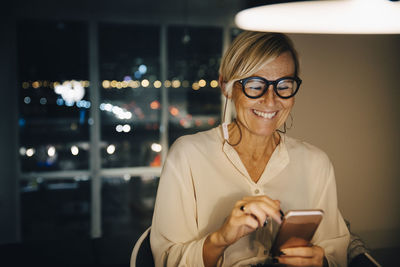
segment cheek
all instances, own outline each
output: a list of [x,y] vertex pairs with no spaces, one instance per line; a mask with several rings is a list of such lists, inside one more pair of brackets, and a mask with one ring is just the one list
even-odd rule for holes
[[295,102],[294,98],[291,98],[291,99],[284,101],[282,104],[285,110],[286,109],[291,110],[293,107]]
[[237,91],[239,90],[236,90],[233,92],[232,99],[237,112],[245,108],[250,104],[247,97],[246,97],[240,92]]
[[254,105],[251,100],[244,96],[237,97],[239,98],[234,99],[234,103],[235,107],[237,113],[242,113],[246,112],[249,108],[253,107]]

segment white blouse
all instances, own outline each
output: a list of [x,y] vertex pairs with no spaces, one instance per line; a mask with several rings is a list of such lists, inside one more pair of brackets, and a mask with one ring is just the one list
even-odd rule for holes
[[[224,141],[221,132],[221,128],[217,127],[208,131],[181,137],[172,145],[162,171],[157,194],[150,239],[156,266],[204,266],[202,257],[203,245],[207,235],[219,229],[237,201],[246,196],[266,195],[273,199],[280,199],[282,211],[315,208],[324,210],[324,217],[312,241],[313,244],[323,247],[330,266],[347,266],[347,249],[349,241],[349,233],[337,206],[336,184],[332,164],[324,152],[307,143],[282,135],[280,144],[275,149],[261,177],[257,183],[252,180],[235,149]],[[268,256],[272,240],[277,230],[275,222],[269,224],[242,238],[227,248],[219,262],[218,266],[246,266],[263,262]]]

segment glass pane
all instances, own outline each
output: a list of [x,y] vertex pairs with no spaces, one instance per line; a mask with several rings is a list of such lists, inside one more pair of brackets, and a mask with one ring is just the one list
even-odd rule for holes
[[28,180],[22,180],[20,183],[21,219],[22,237],[23,241],[38,240],[72,239],[85,237],[89,238],[90,230],[90,182],[89,177],[82,176],[82,177],[59,179],[47,179],[39,178]]
[[102,167],[155,166],[160,166],[159,152],[160,102],[160,91],[161,83],[160,78],[159,49],[159,27],[152,26],[107,24],[101,24],[99,30],[100,56],[100,77],[102,81],[101,98],[101,136],[103,141],[102,152]]
[[151,223],[159,177],[145,175],[132,177],[129,174],[122,177],[103,177],[102,182],[102,228],[104,237],[132,237],[132,240],[136,240],[145,229],[151,225]]
[[21,21],[18,25],[19,96],[19,107],[20,151],[21,167],[23,172],[36,171],[82,169],[88,169],[89,146],[88,142],[89,132],[89,112],[91,103],[89,99],[88,64],[88,51],[87,24],[78,22],[37,21]]
[[222,50],[222,29],[214,27],[187,27],[175,26],[168,28],[168,80],[166,86],[169,87],[169,142],[170,144],[178,137],[184,134],[188,134],[214,127],[219,124],[221,109],[221,94],[218,84],[218,71]]
[[230,41],[232,42],[239,34],[243,32],[243,30],[238,28],[234,28],[230,29]]

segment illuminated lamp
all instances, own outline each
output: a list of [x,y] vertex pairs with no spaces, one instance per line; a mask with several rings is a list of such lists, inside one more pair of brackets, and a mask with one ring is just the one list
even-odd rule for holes
[[235,17],[235,22],[238,27],[245,30],[276,32],[299,33],[316,33],[339,34],[396,34],[400,33],[400,1],[378,0],[328,0],[326,1],[305,1],[286,3],[273,4],[250,8],[240,11]]

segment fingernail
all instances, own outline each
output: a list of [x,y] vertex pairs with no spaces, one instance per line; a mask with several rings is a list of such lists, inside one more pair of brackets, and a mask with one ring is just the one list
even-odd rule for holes
[[283,251],[280,251],[279,254],[279,256],[286,255]]
[[279,260],[277,258],[273,258],[272,261],[274,263],[279,263]]

